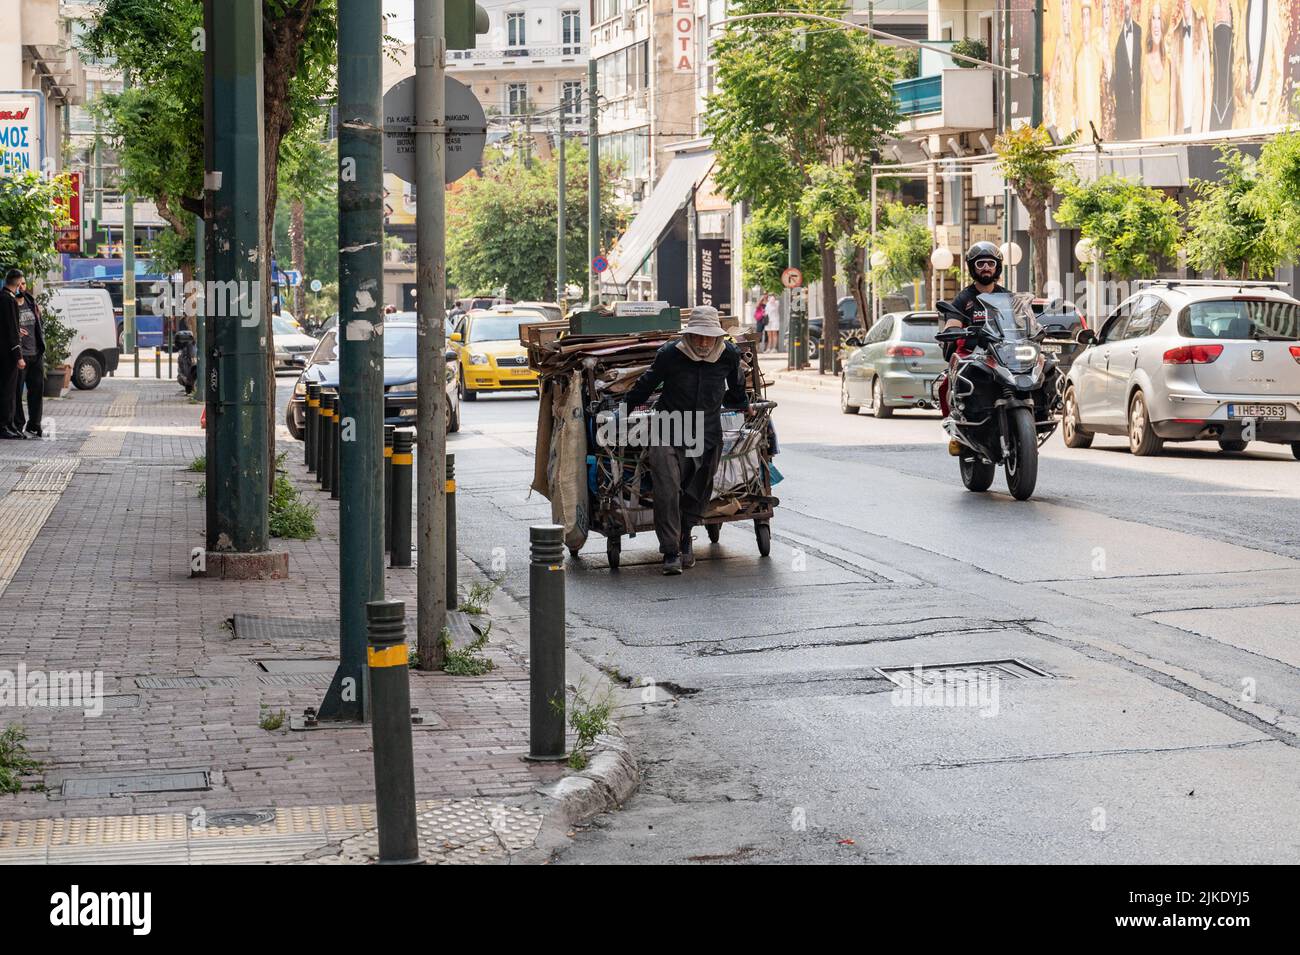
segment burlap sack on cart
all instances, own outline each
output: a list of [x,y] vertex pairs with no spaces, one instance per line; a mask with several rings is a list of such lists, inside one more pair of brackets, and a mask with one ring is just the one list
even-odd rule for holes
[[586,461],[586,426],[582,395],[581,373],[575,371],[567,380],[552,388],[552,430],[546,469],[553,522],[565,528],[564,539],[566,547],[579,548],[585,543],[589,529],[588,491]]

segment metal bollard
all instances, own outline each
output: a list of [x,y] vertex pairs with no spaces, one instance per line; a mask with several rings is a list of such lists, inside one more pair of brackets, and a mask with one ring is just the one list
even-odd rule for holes
[[335,406],[331,421],[332,441],[332,471],[330,491],[332,500],[340,500],[340,483],[341,439],[342,430],[341,421],[341,398],[336,398]]
[[315,455],[318,436],[318,418],[320,403],[320,390],[317,384],[308,384],[306,390],[306,395],[304,403],[304,446],[305,464],[309,473],[316,473],[316,459]]
[[412,562],[411,553],[412,494],[413,488],[413,434],[408,431],[397,431],[394,436],[392,463],[393,504],[392,510],[391,553],[390,567],[410,567]]
[[445,537],[446,541],[446,580],[447,606],[448,610],[456,610],[459,606],[457,571],[456,505],[455,498],[456,487],[455,474],[455,454],[446,454],[446,480],[445,487],[446,507],[445,511],[446,519]]
[[380,864],[410,864],[420,862],[416,813],[408,659],[409,653],[405,638],[405,603],[394,599],[367,602],[368,653],[379,855]]
[[318,428],[319,446],[317,452],[318,467],[317,474],[321,491],[329,491],[333,474],[331,463],[333,459],[332,441],[333,437],[332,421],[336,399],[336,395],[322,393]]
[[384,548],[386,552],[391,551],[392,517],[392,499],[393,491],[392,478],[393,474],[392,465],[395,426],[384,425]]
[[530,567],[529,590],[530,622],[530,744],[528,758],[532,760],[560,760],[565,758],[565,592],[563,527],[558,525],[538,525],[530,527]]
[[161,379],[161,347],[156,345],[154,350],[155,374],[156,379]]

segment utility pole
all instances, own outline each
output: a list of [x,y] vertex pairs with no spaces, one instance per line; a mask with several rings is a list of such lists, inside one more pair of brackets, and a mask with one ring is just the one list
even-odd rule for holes
[[557,145],[558,149],[557,198],[557,249],[556,272],[556,300],[565,311],[566,261],[566,237],[567,223],[566,196],[565,115],[569,101],[567,96],[563,96],[559,111]]
[[339,325],[340,379],[338,390],[342,418],[339,426],[340,570],[340,664],[319,711],[319,719],[357,722],[369,719],[366,604],[384,599],[383,494],[383,365],[382,0],[349,0],[338,7],[339,214]]
[[416,75],[415,104],[417,275],[417,559],[417,642],[421,669],[440,669],[446,655],[441,636],[446,623],[447,605],[446,529],[445,286],[445,196],[446,94],[445,55],[448,24],[443,0],[415,0]]
[[531,171],[532,165],[532,158],[531,153],[532,143],[531,128],[532,108],[525,96],[525,130],[523,143],[524,161],[524,168]]
[[1043,123],[1043,66],[1044,44],[1044,0],[1035,0],[1034,13],[1034,72],[1032,78],[1032,112],[1031,121],[1033,126],[1037,127]]
[[[100,227],[103,216],[102,198],[103,194],[103,158],[102,119],[96,110],[94,150],[94,193],[92,226],[88,246],[89,255],[98,256],[100,242]],[[101,84],[97,84],[97,100],[102,93]]]
[[589,307],[596,308],[600,301],[599,285],[600,277],[590,265],[600,253],[601,222],[600,181],[598,131],[597,63],[593,58],[588,65],[588,212],[589,220],[588,261]]
[[[803,311],[800,302],[803,285],[790,290],[790,306],[787,320],[788,350],[788,366],[793,369],[801,369],[806,363],[807,348],[802,329]],[[788,262],[790,268],[801,268],[801,221],[792,208],[789,229]]]
[[280,576],[287,572],[287,555],[268,554],[268,456],[263,305],[261,292],[269,264],[260,247],[265,205],[262,58],[262,3],[258,0],[210,0],[205,5],[206,46],[204,95],[205,143],[206,274],[230,291],[219,301],[205,302],[206,335],[210,364],[204,386],[207,422],[206,543],[208,576],[275,576],[279,557]]
[[[122,293],[124,329],[123,334],[124,347],[134,355],[134,373],[136,378],[140,378],[139,355],[139,344],[137,339],[134,237],[133,194],[125,189],[122,193],[123,205],[123,281]],[[129,90],[131,85],[130,71],[123,71],[123,90]]]
[[194,276],[198,291],[193,301],[195,309],[194,324],[197,363],[194,394],[197,398],[203,394],[205,372],[207,367],[205,326],[206,303],[205,299],[206,287],[205,239],[206,223],[202,216],[197,216],[194,227],[195,243],[195,261]]

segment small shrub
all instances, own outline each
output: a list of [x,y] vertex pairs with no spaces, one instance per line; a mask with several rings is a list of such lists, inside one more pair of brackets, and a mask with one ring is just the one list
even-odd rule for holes
[[498,585],[496,581],[473,583],[458,609],[463,612],[474,615],[480,615],[484,613]]
[[[573,700],[568,713],[568,725],[577,734],[577,743],[570,755],[568,762],[570,768],[580,771],[586,767],[590,760],[590,749],[599,735],[608,731],[614,703],[608,694],[599,700],[589,699],[584,691],[585,685],[581,680],[574,691]],[[553,699],[550,705],[557,710],[563,710],[562,699]]]
[[487,642],[490,624],[486,631],[469,645],[461,649],[450,649],[450,633],[444,628],[444,647],[448,647],[443,669],[446,673],[459,676],[477,676],[486,674],[495,668],[495,664],[480,653]]
[[199,456],[192,461],[188,467],[189,472],[202,473],[206,471],[206,456]]
[[274,712],[264,709],[261,719],[259,723],[260,728],[267,731],[274,731],[280,729],[284,724],[288,714],[282,709]]
[[21,777],[38,772],[41,768],[40,762],[31,757],[25,746],[26,734],[20,724],[10,724],[0,735],[0,793],[18,793],[21,788]]
[[315,506],[302,501],[300,493],[289,478],[284,468],[286,455],[282,453],[276,457],[276,474],[269,509],[269,531],[272,536],[287,539],[309,540],[315,537],[317,532],[314,523],[318,510]]

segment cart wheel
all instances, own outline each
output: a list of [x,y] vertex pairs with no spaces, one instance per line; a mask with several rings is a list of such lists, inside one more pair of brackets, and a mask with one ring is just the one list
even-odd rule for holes
[[718,544],[720,537],[721,525],[717,524],[713,525],[706,525],[706,529],[709,540],[712,544]]
[[607,538],[607,556],[610,569],[615,570],[619,568],[621,549],[621,535],[615,535]]
[[761,557],[767,557],[770,555],[771,543],[771,533],[770,524],[765,521],[755,521],[755,532],[759,550]]

